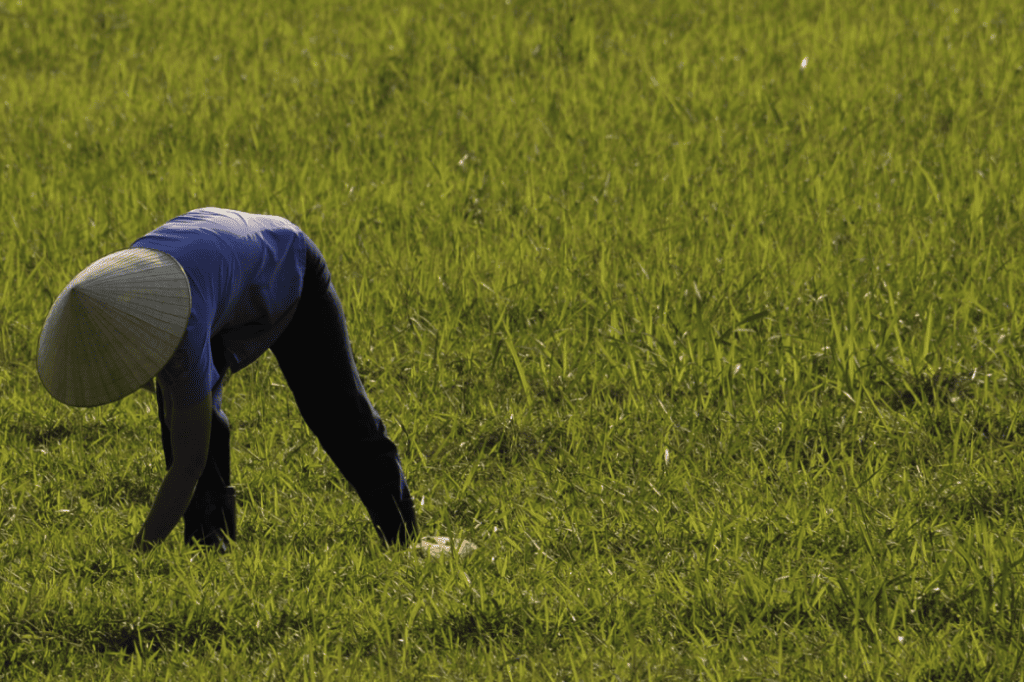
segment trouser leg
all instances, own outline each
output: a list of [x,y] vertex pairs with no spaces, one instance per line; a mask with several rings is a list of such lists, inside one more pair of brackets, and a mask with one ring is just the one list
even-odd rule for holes
[[[232,539],[236,538],[234,491],[230,484],[230,463],[229,459],[230,425],[220,406],[220,385],[214,388],[217,393],[212,414],[210,442],[206,466],[199,479],[189,505],[183,516],[185,541],[216,545],[220,542],[217,536],[219,530]],[[158,384],[157,391],[158,410],[166,466],[169,470],[173,462],[170,431],[164,416],[162,393]]]
[[388,436],[384,424],[370,402],[358,375],[341,304],[320,253],[309,241],[305,279],[298,307],[288,327],[271,347],[294,396],[300,412],[325,451],[360,496],[381,539],[387,544],[404,543],[414,534],[416,521],[413,503],[401,466],[397,448]]

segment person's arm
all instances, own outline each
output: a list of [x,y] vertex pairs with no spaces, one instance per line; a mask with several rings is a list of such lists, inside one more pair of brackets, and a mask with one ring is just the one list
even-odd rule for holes
[[135,548],[147,549],[167,536],[182,517],[189,504],[196,484],[206,465],[211,429],[212,407],[212,392],[208,392],[199,403],[186,407],[173,407],[165,400],[165,419],[170,430],[173,461],[158,492],[146,521],[135,540]]

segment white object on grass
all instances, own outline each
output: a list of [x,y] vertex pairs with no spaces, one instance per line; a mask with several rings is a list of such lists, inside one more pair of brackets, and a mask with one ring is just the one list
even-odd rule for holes
[[478,548],[475,544],[467,540],[463,540],[459,541],[452,538],[441,536],[436,537],[424,537],[420,541],[414,548],[423,556],[437,557],[447,554],[457,553],[459,557],[463,557],[467,556]]

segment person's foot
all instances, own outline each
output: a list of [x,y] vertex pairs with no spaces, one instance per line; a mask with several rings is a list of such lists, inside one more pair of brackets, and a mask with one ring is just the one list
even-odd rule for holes
[[[236,518],[235,499],[235,490],[229,486],[220,491],[198,490],[185,517],[185,527],[186,541],[217,548],[220,553],[227,552],[231,542],[235,539]],[[193,506],[199,513],[190,513]]]
[[209,528],[204,530],[204,534],[194,536],[190,538],[191,543],[205,549],[214,550],[221,554],[227,553],[230,548],[230,543],[227,534],[222,530],[218,528]]
[[407,492],[401,501],[391,498],[388,502],[369,510],[372,523],[380,538],[385,546],[405,546],[417,537],[417,525],[414,502]]
[[219,554],[226,554],[229,550],[229,543],[220,530],[215,530],[215,536],[213,545]]

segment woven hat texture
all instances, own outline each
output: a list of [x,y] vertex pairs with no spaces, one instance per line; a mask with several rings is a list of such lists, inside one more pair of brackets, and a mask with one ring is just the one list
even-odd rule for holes
[[37,368],[42,384],[56,399],[69,405],[84,407],[100,405],[120,399],[140,388],[160,371],[172,356],[184,336],[191,307],[191,294],[187,276],[177,261],[169,255],[150,249],[133,248],[112,253],[94,262],[77,275],[58,296],[46,318],[39,340]]

